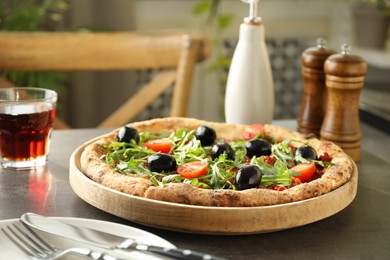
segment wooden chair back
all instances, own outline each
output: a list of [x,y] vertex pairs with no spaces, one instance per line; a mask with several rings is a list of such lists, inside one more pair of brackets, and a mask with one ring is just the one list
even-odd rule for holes
[[171,32],[162,31],[158,32],[118,32],[100,33],[90,32],[86,33],[72,32],[0,32],[0,70],[15,71],[104,71],[150,69],[158,69],[159,73],[126,102],[115,111],[98,126],[102,128],[117,127],[126,124],[156,99],[167,88],[174,85],[171,106],[170,116],[186,116],[188,107],[194,69],[196,64],[208,58],[211,53],[211,45],[209,40],[199,32]]

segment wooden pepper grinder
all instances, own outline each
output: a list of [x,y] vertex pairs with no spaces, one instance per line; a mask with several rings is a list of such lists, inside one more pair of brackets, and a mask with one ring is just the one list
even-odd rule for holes
[[331,141],[338,145],[357,163],[360,159],[361,135],[359,112],[359,96],[362,89],[367,68],[367,64],[361,57],[350,54],[350,47],[347,45],[343,45],[341,54],[335,54],[329,57],[326,61],[324,67],[326,75],[326,83],[328,96],[324,120],[320,131],[321,139]]
[[306,49],[301,55],[302,73],[304,84],[304,93],[300,111],[297,120],[298,125],[297,129],[300,133],[309,135],[313,134],[319,137],[320,130],[323,120],[325,112],[326,88],[325,82],[324,63],[329,56],[335,54],[336,51],[326,48],[326,41],[320,37],[317,41],[317,46]]

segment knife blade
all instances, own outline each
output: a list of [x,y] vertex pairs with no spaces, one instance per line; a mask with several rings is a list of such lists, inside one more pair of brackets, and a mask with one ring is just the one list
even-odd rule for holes
[[47,233],[61,237],[88,244],[98,247],[111,250],[115,250],[131,251],[136,250],[176,259],[199,260],[223,260],[223,258],[200,252],[187,249],[171,248],[145,244],[134,239],[128,238],[89,228],[69,224],[50,218],[33,213],[26,213],[21,216],[21,221],[28,226]]

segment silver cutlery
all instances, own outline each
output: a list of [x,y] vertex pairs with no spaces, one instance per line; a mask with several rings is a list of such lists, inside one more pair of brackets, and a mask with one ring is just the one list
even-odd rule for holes
[[88,244],[98,247],[110,250],[118,250],[130,252],[135,250],[156,255],[163,256],[175,259],[196,260],[222,260],[222,258],[207,254],[187,249],[171,248],[145,244],[140,241],[126,237],[119,236],[93,229],[69,224],[57,220],[32,213],[26,213],[21,216],[21,221],[31,227],[50,234]]
[[85,248],[70,248],[63,250],[57,248],[47,242],[32,230],[20,223],[14,223],[0,229],[21,251],[23,251],[31,260],[52,260],[59,259],[69,254],[77,255],[82,256],[86,258],[104,260],[117,260],[117,258],[109,256],[99,252],[95,252]]

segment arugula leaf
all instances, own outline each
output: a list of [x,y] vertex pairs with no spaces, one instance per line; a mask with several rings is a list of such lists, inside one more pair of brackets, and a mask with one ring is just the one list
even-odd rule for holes
[[334,163],[318,160],[309,159],[303,158],[304,157],[297,155],[299,156],[295,156],[295,161],[298,163],[300,163],[313,162],[320,166],[326,168],[324,167],[328,167],[334,165]]
[[287,166],[283,161],[279,160],[277,160],[273,166],[268,164],[264,162],[264,158],[262,157],[255,157],[251,159],[251,164],[258,166],[263,174],[262,179],[260,185],[263,186],[268,186],[272,184],[280,185],[285,186],[290,186],[291,184],[292,178],[292,174],[289,170]]
[[234,161],[227,159],[227,158],[226,154],[222,154],[214,161],[210,161],[211,167],[211,171],[210,182],[211,186],[217,189],[231,188],[235,186],[230,182],[230,180],[235,178],[235,174],[233,170],[233,169],[237,168]]
[[291,141],[292,140],[287,139],[280,143],[274,144],[271,149],[272,150],[272,154],[279,160],[280,160],[287,165],[291,167],[293,166],[294,162],[294,155],[289,145]]
[[159,139],[161,139],[169,137],[171,135],[168,133],[164,133],[156,134],[148,132],[141,132],[140,134],[139,132],[140,139],[140,143],[144,143],[150,140]]
[[162,184],[166,184],[174,181],[175,182],[181,182],[181,176],[178,174],[169,174],[171,175],[167,175],[163,177],[161,182]]

